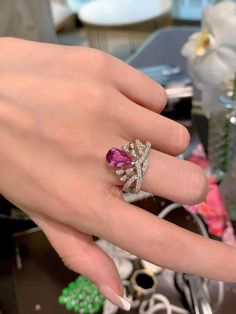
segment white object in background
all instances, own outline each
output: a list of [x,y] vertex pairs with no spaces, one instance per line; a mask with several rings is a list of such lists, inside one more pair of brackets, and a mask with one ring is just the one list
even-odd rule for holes
[[163,313],[163,309],[165,312],[167,314],[179,313],[180,314],[191,314],[185,309],[180,307],[174,306],[176,305],[171,304],[168,298],[161,294],[153,294],[151,298],[148,300],[144,300],[141,304],[139,310],[139,314],[150,314]]
[[162,272],[163,268],[154,264],[151,263],[147,261],[142,259],[141,262],[142,266],[146,269],[155,274],[160,274],[158,273]]
[[73,13],[69,7],[62,1],[51,0],[50,2],[51,12],[53,23],[55,27],[56,28],[64,22],[67,18],[73,14]]
[[123,280],[128,278],[131,274],[132,273],[134,268],[132,262],[130,260],[123,258],[113,258],[113,259],[115,263],[121,279]]
[[171,0],[147,0],[143,1],[131,0],[98,0],[90,3],[82,7],[78,14],[80,19],[84,22],[90,24],[100,26],[117,26],[128,25],[147,21],[166,14],[171,11],[172,4]]
[[94,0],[65,0],[67,3],[70,9],[75,13],[77,12],[78,13],[81,8],[85,5],[92,1],[96,1]]
[[122,249],[116,246],[105,240],[101,239],[100,239],[96,241],[96,244],[106,252],[110,257],[115,258],[115,257],[124,258],[129,260],[133,260],[137,259],[137,257]]
[[189,39],[182,49],[182,55],[187,58],[188,68],[190,74],[196,86],[202,90],[213,88],[233,78],[236,68],[236,38],[235,34],[236,24],[236,4],[226,0],[215,5],[210,5],[205,8],[200,32],[194,33]]
[[115,263],[121,279],[126,279],[130,276],[133,271],[133,263],[129,260],[133,260],[137,258],[136,256],[132,255],[131,254],[112,244],[107,241],[101,239],[97,241],[96,242],[100,248],[101,248],[113,259]]
[[112,303],[107,299],[106,299],[104,304],[103,307],[103,314],[113,314],[117,313],[119,309],[118,306],[117,306]]

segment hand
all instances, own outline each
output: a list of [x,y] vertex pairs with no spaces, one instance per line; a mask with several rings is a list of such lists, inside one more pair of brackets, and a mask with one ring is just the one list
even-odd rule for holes
[[114,263],[91,239],[92,234],[112,242],[138,256],[164,267],[233,282],[236,278],[236,250],[221,243],[206,239],[158,218],[147,212],[123,201],[121,193],[121,184],[113,169],[107,166],[105,160],[106,153],[112,146],[119,147],[137,138],[143,141],[149,140],[153,146],[149,156],[149,168],[144,177],[143,189],[179,203],[198,203],[205,197],[208,188],[206,178],[201,169],[191,163],[173,157],[185,150],[189,141],[189,135],[185,128],[179,124],[159,115],[166,103],[166,94],[161,87],[131,67],[113,57],[92,49],[60,46],[6,38],[2,38],[0,44],[1,48],[0,59],[0,190],[2,194],[31,217],[42,229],[66,265],[71,269],[84,275],[97,285],[101,292],[121,307],[128,307],[126,301],[122,299],[123,289]]

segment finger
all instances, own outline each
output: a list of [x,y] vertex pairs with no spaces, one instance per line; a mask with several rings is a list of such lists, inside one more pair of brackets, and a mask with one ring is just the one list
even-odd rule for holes
[[113,63],[114,67],[113,72],[112,79],[116,86],[120,91],[124,95],[128,98],[136,103],[149,109],[156,112],[161,112],[165,106],[167,101],[167,96],[164,88],[139,71],[132,67],[117,59],[113,58]]
[[145,143],[147,140],[151,142],[153,147],[163,152],[174,155],[177,155],[181,153],[186,149],[189,144],[190,137],[188,132],[186,128],[182,125],[174,121],[154,112],[140,106],[128,100],[124,96],[120,96],[123,98],[117,97],[118,102],[124,105],[118,107],[122,109],[117,111],[117,117],[121,126],[123,130],[123,135],[128,139],[134,139],[138,138]]
[[96,244],[92,239],[92,237],[84,233],[45,217],[36,215],[31,213],[30,215],[35,222],[39,225],[58,254],[68,268],[87,277],[92,282],[96,285],[102,294],[118,306],[128,311],[130,306],[127,300],[123,298],[123,289],[117,269],[112,259],[101,249]]
[[144,174],[143,189],[156,195],[160,195],[175,202],[182,204],[196,204],[204,200],[208,192],[208,181],[206,176],[202,169],[193,163],[170,156],[155,150],[150,151],[149,164],[149,170]]
[[[208,191],[208,181],[206,176],[201,168],[191,162],[179,159],[155,150],[151,150],[148,157],[149,165],[147,170],[143,177],[143,180],[141,190],[149,192],[158,195],[181,204],[196,204],[205,199]],[[118,185],[122,186],[124,184],[116,174],[114,168],[108,168],[107,172],[109,176],[110,183],[114,185]]]
[[127,203],[117,198],[113,198],[109,204],[109,209],[106,213],[106,222],[102,227],[97,225],[97,234],[135,255],[160,266],[180,272],[185,272],[194,274],[213,279],[232,282],[236,281],[236,249],[218,241],[210,240],[179,227],[169,222],[162,220],[154,215],[145,211],[142,209]]

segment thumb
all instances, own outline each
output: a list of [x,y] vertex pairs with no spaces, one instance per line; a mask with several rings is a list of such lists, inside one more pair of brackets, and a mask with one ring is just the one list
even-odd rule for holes
[[43,231],[52,245],[67,267],[73,271],[82,274],[97,286],[101,294],[102,294],[113,303],[125,310],[130,310],[130,304],[123,295],[124,293],[123,288],[116,266],[111,258],[100,248],[96,245],[91,236],[68,226],[57,222],[41,215],[39,216],[34,213],[30,213],[30,216]]

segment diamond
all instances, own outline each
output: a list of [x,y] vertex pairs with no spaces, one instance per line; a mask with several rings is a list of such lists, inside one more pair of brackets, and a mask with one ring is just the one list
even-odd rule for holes
[[120,181],[124,182],[125,181],[126,181],[128,177],[126,176],[128,175],[123,175],[120,179]]
[[133,172],[133,168],[129,168],[125,170],[126,174],[131,174]]
[[125,172],[124,171],[123,169],[120,169],[116,170],[116,172],[117,175],[121,175]]
[[126,145],[122,147],[123,150],[128,153],[129,152],[129,148],[128,145]]

